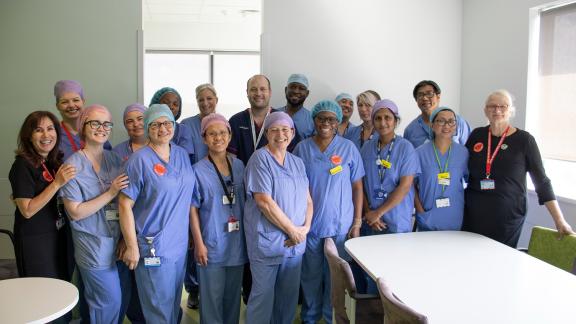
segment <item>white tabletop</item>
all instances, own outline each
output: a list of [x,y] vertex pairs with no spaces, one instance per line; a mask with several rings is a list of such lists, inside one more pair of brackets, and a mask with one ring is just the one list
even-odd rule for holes
[[68,282],[56,279],[46,278],[20,278],[4,280],[0,281],[0,323],[45,323],[58,318],[70,311],[76,304],[78,300],[78,290],[74,285]]
[[383,277],[398,297],[416,310],[428,316],[431,323],[482,323],[524,323],[576,323],[576,276],[486,237],[471,232],[425,232],[379,235],[352,239],[345,242],[346,251],[374,278]]

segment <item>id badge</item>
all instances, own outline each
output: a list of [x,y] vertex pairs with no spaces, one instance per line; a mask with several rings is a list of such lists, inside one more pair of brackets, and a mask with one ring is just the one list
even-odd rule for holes
[[229,232],[239,231],[240,229],[240,222],[232,216],[231,216],[228,221],[227,225],[228,231]]
[[343,171],[343,169],[341,165],[339,165],[329,170],[330,174],[333,175],[337,174]]
[[439,185],[449,186],[450,184],[450,173],[448,172],[444,172],[442,173],[438,173],[438,177],[437,175]]
[[116,204],[108,204],[105,210],[105,216],[107,221],[119,221],[119,212],[116,206]]
[[60,230],[65,224],[65,218],[61,216],[60,215],[56,221],[56,226],[57,230]]
[[155,256],[151,256],[149,257],[144,257],[144,263],[145,267],[160,267],[161,265],[161,261],[160,257]]
[[388,194],[385,190],[381,189],[375,189],[374,192],[373,198],[376,200],[385,200],[387,198],[387,194]]
[[480,183],[481,190],[494,190],[495,188],[495,181],[492,179],[483,179],[485,180],[481,180]]
[[[230,202],[227,196],[225,195],[222,196],[222,201],[223,205],[230,205]],[[233,195],[232,200],[232,204],[235,204],[235,195]]]
[[448,197],[444,197],[446,198],[440,198],[436,199],[436,206],[437,208],[441,208],[450,207],[450,201]]

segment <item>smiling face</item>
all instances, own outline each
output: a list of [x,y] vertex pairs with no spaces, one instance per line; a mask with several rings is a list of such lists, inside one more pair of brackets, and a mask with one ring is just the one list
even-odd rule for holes
[[84,101],[79,94],[72,92],[64,92],[57,100],[56,106],[62,117],[66,121],[75,121],[79,117],[81,112],[84,107]]
[[203,117],[215,112],[217,103],[218,103],[218,99],[212,91],[208,89],[204,89],[198,94],[197,99],[197,103],[200,111],[200,115]]
[[174,134],[174,123],[166,117],[162,116],[151,122],[148,126],[148,132],[149,138],[151,143],[155,145],[164,145],[169,143],[172,138]]
[[124,122],[125,127],[130,138],[134,140],[140,138],[144,136],[144,120],[143,113],[139,111],[134,110],[127,113]]
[[220,153],[225,152],[229,143],[231,139],[231,135],[226,125],[219,123],[214,123],[207,128],[204,135],[204,143],[208,146],[208,150],[212,153]]
[[30,140],[35,151],[41,156],[45,158],[47,157],[49,153],[53,150],[56,144],[57,137],[57,133],[54,125],[50,118],[45,117],[40,120],[37,126],[33,131]]
[[351,117],[353,113],[354,109],[354,104],[352,100],[345,98],[340,100],[339,99],[338,103],[342,110],[343,118],[341,119],[345,120],[349,120]]
[[303,105],[309,93],[309,91],[306,86],[296,82],[292,82],[285,87],[285,94],[287,102],[291,105],[297,107]]
[[247,94],[248,99],[252,108],[259,109],[263,109],[268,108],[271,92],[268,82],[264,76],[257,75],[257,76],[252,77],[248,83]]
[[[102,124],[107,123],[111,123],[111,115],[103,111],[95,110],[88,113],[86,117],[86,121],[83,127],[83,133],[84,141],[88,144],[98,144],[103,145],[108,139],[111,132],[111,128],[107,130],[105,128]],[[94,121],[98,121],[101,125],[94,129],[90,122]]]
[[268,141],[268,145],[272,148],[285,151],[287,150],[287,148],[295,134],[294,129],[282,124],[272,124],[266,131],[266,137]]
[[508,98],[499,94],[495,94],[490,96],[486,102],[484,111],[486,116],[491,124],[498,123],[508,123],[512,115],[510,107],[511,103],[509,102]]
[[327,111],[321,111],[315,116],[314,121],[315,126],[316,134],[320,139],[331,139],[335,135],[338,125],[338,120],[335,113]]
[[359,100],[357,103],[359,115],[362,121],[366,122],[371,120],[372,109],[372,105],[371,105],[367,102]]
[[454,113],[448,110],[443,110],[438,113],[435,118],[432,125],[432,130],[436,138],[451,139],[454,134],[456,127],[456,117]]
[[177,94],[176,94],[172,92],[167,92],[160,98],[159,103],[162,104],[166,104],[170,109],[174,116],[175,118],[181,108],[180,105],[180,99]]
[[379,134],[381,138],[394,134],[395,129],[397,125],[396,119],[393,113],[387,108],[384,108],[377,111],[374,117],[373,123],[374,127]]
[[438,107],[440,100],[440,94],[436,93],[433,86],[429,85],[424,85],[417,90],[416,95],[416,100],[417,104],[421,111],[423,113],[429,117],[432,111]]

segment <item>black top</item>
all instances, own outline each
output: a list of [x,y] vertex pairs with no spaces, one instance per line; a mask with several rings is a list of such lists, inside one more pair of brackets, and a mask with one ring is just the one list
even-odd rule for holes
[[[42,174],[44,170],[41,165],[37,168],[23,158],[18,156],[15,160],[10,170],[9,177],[12,189],[13,198],[27,198],[32,199],[41,193],[50,183],[44,179]],[[16,207],[14,229],[15,235],[34,235],[53,232],[57,232],[56,223],[58,218],[57,201],[56,194],[50,201],[32,217],[28,219],[22,216],[21,212]],[[46,165],[52,175],[55,176],[55,170],[50,165]]]
[[[255,150],[253,141],[250,117],[250,114],[248,108],[232,116],[229,121],[232,132],[232,137],[227,150],[229,152],[236,155],[238,159],[242,161],[245,166]],[[287,149],[290,153],[294,149],[296,145],[302,139],[295,128],[295,136],[289,145]],[[256,150],[264,146],[268,143],[264,133],[257,145]],[[256,127],[256,136],[257,138],[261,130],[260,128]],[[279,112],[279,110],[272,108],[271,113]]]
[[[495,190],[481,190],[481,181],[486,178],[486,167],[488,126],[475,129],[470,135],[466,144],[469,151],[468,167],[469,171],[469,182],[466,191],[466,197],[465,216],[463,229],[486,235],[508,245],[515,246],[519,237],[526,213],[526,172],[530,173],[540,204],[556,199],[550,181],[546,175],[542,162],[541,156],[534,137],[527,132],[519,129],[505,138],[503,144],[493,162],[490,178],[495,181]],[[501,137],[491,136],[491,153],[492,155]]]

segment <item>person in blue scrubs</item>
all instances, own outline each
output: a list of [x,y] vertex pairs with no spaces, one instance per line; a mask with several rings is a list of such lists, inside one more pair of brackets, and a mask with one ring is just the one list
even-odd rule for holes
[[153,96],[150,103],[150,106],[154,104],[164,104],[168,106],[173,115],[175,122],[175,126],[173,131],[174,135],[172,140],[174,144],[178,145],[185,149],[188,153],[190,161],[192,164],[196,161],[194,156],[195,152],[194,143],[192,139],[192,129],[187,125],[176,122],[181,115],[182,105],[182,100],[180,94],[174,89],[169,87],[165,87],[158,90]]
[[70,157],[65,163],[75,167],[77,171],[76,177],[68,182],[60,191],[71,225],[75,260],[85,287],[84,294],[89,310],[90,323],[122,323],[126,304],[121,288],[122,282],[130,280],[119,272],[117,265],[116,247],[121,234],[120,230],[116,197],[120,190],[128,186],[128,178],[123,172],[121,157],[103,147],[109,137],[113,126],[110,113],[106,107],[99,105],[92,105],[83,110],[77,121],[77,129],[85,146]]
[[[364,223],[361,230],[363,236],[392,233],[412,232],[412,214],[414,207],[414,199],[413,180],[420,172],[420,165],[415,151],[411,143],[394,132],[400,121],[398,107],[393,101],[385,99],[375,102],[372,113],[372,121],[379,136],[366,143],[361,152],[366,174],[364,178],[364,191],[365,195],[364,208]],[[377,288],[373,280],[366,274],[365,279],[367,293],[377,293]]]
[[324,240],[329,237],[335,241],[340,255],[345,259],[350,259],[344,249],[344,243],[347,237],[358,237],[362,219],[362,180],[364,169],[361,156],[355,145],[350,141],[337,135],[337,129],[342,120],[342,112],[340,107],[335,101],[325,100],[316,104],[312,110],[312,117],[315,123],[315,135],[299,143],[293,153],[302,159],[306,168],[314,209],[311,227],[306,240],[306,251],[303,257],[301,280],[303,295],[301,314],[302,323],[316,323],[323,315],[325,323],[332,323],[332,310],[330,288],[330,274],[328,264],[323,252]]
[[350,122],[350,118],[352,117],[354,110],[354,98],[350,94],[346,93],[341,93],[336,96],[335,100],[341,108],[342,112],[342,120],[338,127],[338,135],[342,136],[346,136],[347,133],[352,129],[357,126]]
[[377,133],[372,123],[371,115],[375,102],[380,99],[378,94],[371,90],[367,90],[358,95],[357,98],[358,113],[362,121],[362,124],[348,130],[344,137],[352,141],[356,146],[360,151],[364,144],[375,137]]
[[199,194],[192,209],[191,227],[194,240],[195,259],[198,264],[197,270],[200,281],[200,322],[205,324],[218,323],[235,324],[239,322],[240,308],[240,295],[244,265],[247,261],[243,221],[245,194],[243,177],[245,168],[240,160],[227,155],[226,149],[231,137],[231,128],[226,118],[221,115],[213,113],[202,118],[201,131],[209,151],[207,156],[193,166],[195,172]]
[[293,323],[298,299],[302,257],[306,244],[306,236],[310,228],[313,210],[306,170],[302,160],[286,150],[295,133],[294,124],[290,116],[283,112],[268,115],[264,124],[264,131],[268,141],[266,146],[254,152],[246,167],[245,180],[247,199],[245,207],[244,222],[248,256],[250,261],[253,282],[246,313],[246,323],[258,324],[281,323]]
[[123,114],[123,123],[129,137],[129,139],[113,147],[113,151],[121,157],[123,161],[127,161],[128,159],[134,152],[148,144],[148,140],[144,133],[144,112],[147,108],[143,105],[139,103],[133,103],[126,107]]
[[468,152],[466,147],[453,141],[453,137],[459,116],[451,109],[446,107],[439,107],[433,111],[430,118],[433,134],[433,140],[422,145],[416,149],[422,172],[416,177],[414,182],[416,191],[415,200],[417,230],[421,231],[442,230],[460,230],[462,225],[464,210],[464,185],[468,177]]
[[201,160],[208,155],[208,148],[201,133],[201,122],[204,117],[212,113],[215,113],[218,101],[218,98],[216,90],[213,85],[208,83],[206,84],[202,84],[196,87],[196,100],[200,113],[192,117],[182,120],[181,124],[185,124],[189,126],[192,131],[192,140],[194,144],[195,154],[195,163]]
[[144,131],[150,143],[133,154],[126,163],[126,173],[130,180],[129,186],[123,189],[119,197],[120,224],[125,244],[124,248],[120,253],[120,257],[130,269],[135,269],[136,281],[141,304],[145,319],[150,323],[177,323],[180,311],[180,302],[183,283],[188,243],[189,220],[196,184],[194,175],[187,151],[181,147],[170,142],[174,134],[175,119],[167,105],[151,105],[144,113]]
[[314,129],[314,124],[311,117],[310,112],[307,108],[304,107],[304,103],[309,94],[309,82],[307,77],[302,74],[293,74],[289,76],[285,89],[286,105],[278,110],[283,111],[292,116],[297,132],[302,140],[311,136],[312,136]]
[[[422,113],[410,123],[405,129],[404,134],[404,138],[411,142],[416,149],[423,144],[432,140],[433,136],[431,126],[430,118],[433,111],[438,108],[442,91],[436,82],[429,80],[423,80],[416,85],[413,90],[413,97]],[[453,142],[463,145],[465,144],[471,131],[468,122],[459,116],[453,138]]]

